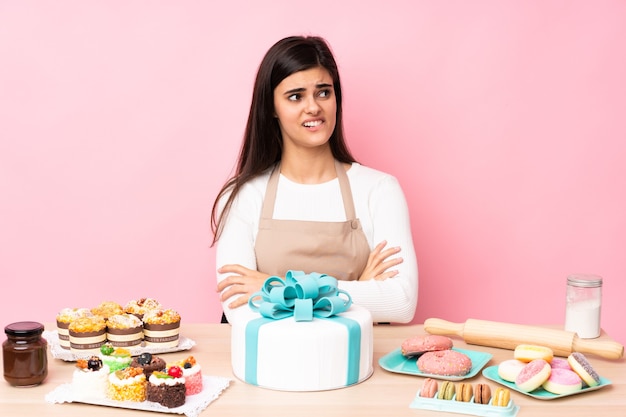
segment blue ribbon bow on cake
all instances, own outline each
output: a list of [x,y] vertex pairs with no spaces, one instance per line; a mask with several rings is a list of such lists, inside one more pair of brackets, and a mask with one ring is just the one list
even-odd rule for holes
[[314,317],[327,318],[343,312],[349,309],[352,303],[350,295],[337,287],[337,279],[328,275],[317,273],[306,274],[301,271],[288,271],[284,280],[275,276],[268,278],[265,282],[261,290],[253,294],[249,300],[249,305],[252,310],[259,313],[264,317],[277,320],[293,316],[295,321],[311,321]]

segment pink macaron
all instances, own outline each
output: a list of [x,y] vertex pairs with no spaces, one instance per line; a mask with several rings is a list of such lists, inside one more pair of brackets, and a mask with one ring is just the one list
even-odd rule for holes
[[420,396],[422,397],[429,398],[433,398],[437,392],[438,390],[438,385],[437,381],[431,378],[426,378],[420,391]]
[[549,377],[542,385],[545,390],[554,394],[569,394],[578,391],[582,389],[582,379],[572,370],[560,368],[553,368]]
[[549,363],[543,359],[535,359],[525,365],[520,372],[515,381],[516,386],[523,392],[530,392],[540,387],[550,376],[552,370]]

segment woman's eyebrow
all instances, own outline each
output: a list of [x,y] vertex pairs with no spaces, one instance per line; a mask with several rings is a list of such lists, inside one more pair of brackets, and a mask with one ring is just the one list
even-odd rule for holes
[[[288,95],[292,94],[299,93],[306,91],[306,88],[302,87],[298,87],[298,88],[291,89],[284,92],[283,94],[288,94]],[[316,84],[316,88],[318,89],[331,88],[333,85],[329,83],[319,83],[321,84]]]

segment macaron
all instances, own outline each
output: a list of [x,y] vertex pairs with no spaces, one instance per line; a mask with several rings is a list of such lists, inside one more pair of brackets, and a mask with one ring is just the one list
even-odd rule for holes
[[453,346],[452,340],[448,337],[440,335],[418,335],[404,340],[401,345],[401,354],[408,357],[419,356],[425,352],[451,349]]
[[502,362],[498,365],[498,375],[504,380],[510,382],[514,382],[517,377],[523,368],[527,364],[517,359],[510,359]]
[[515,380],[515,383],[519,390],[525,392],[530,392],[541,386],[549,377],[551,373],[551,368],[549,363],[543,359],[535,359],[524,366]]
[[464,353],[454,350],[448,349],[450,350],[433,351],[424,353],[417,361],[417,366],[420,371],[427,374],[447,376],[464,376],[470,372],[472,365],[471,359]]
[[493,397],[492,405],[495,406],[505,407],[509,404],[510,398],[510,390],[505,388],[499,387],[495,390]]
[[459,383],[456,389],[456,401],[466,402],[470,401],[473,395],[473,388],[471,383]]
[[600,384],[600,377],[591,365],[583,354],[579,352],[574,352],[568,356],[568,362],[574,372],[576,372],[585,383],[590,387],[596,386]]
[[549,377],[541,386],[547,391],[557,395],[574,393],[582,389],[582,379],[573,370],[558,368],[553,368]]
[[477,383],[474,392],[474,402],[478,404],[488,404],[491,398],[491,390],[488,384]]
[[554,357],[552,349],[544,346],[525,344],[521,344],[515,347],[514,354],[514,358],[527,363],[533,360],[538,359],[542,359],[549,363]]
[[431,378],[426,378],[420,391],[420,396],[426,398],[433,398],[437,392],[438,390],[438,385],[437,381]]
[[454,397],[455,391],[455,386],[452,382],[448,381],[444,381],[441,385],[437,395],[437,399],[446,400],[450,400]]

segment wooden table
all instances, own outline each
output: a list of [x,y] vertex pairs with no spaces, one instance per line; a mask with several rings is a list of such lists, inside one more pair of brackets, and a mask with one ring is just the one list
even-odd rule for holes
[[[425,334],[422,325],[402,326],[379,325],[374,328],[374,374],[366,381],[353,387],[323,392],[282,392],[258,388],[242,382],[233,376],[230,364],[230,326],[226,324],[185,324],[180,333],[197,342],[191,351],[170,353],[163,356],[168,362],[184,358],[190,354],[194,355],[202,366],[204,374],[231,378],[232,382],[219,398],[205,409],[201,416],[232,416],[277,417],[312,416],[316,417],[349,416],[438,416],[455,414],[413,409],[408,406],[423,383],[423,378],[410,375],[392,373],[384,370],[378,364],[379,358],[397,348],[403,340],[412,335]],[[521,407],[517,416],[591,416],[595,415],[623,417],[626,413],[626,359],[608,360],[587,354],[589,360],[600,375],[610,380],[612,384],[596,391],[548,401],[535,399],[512,391],[513,401]],[[30,388],[14,388],[4,381],[0,381],[0,415],[9,417],[18,416],[61,416],[65,417],[82,416],[94,417],[101,416],[156,416],[154,412],[128,410],[75,403],[55,404],[45,403],[44,396],[59,385],[70,381],[75,364],[50,357],[48,378],[41,386]],[[512,351],[465,344],[461,339],[453,337],[455,347],[491,352],[494,356],[487,366],[495,365],[501,361],[512,357]],[[494,389],[499,385],[479,375],[469,380],[473,383],[488,382]],[[54,330],[54,326],[50,323],[45,329]]]

